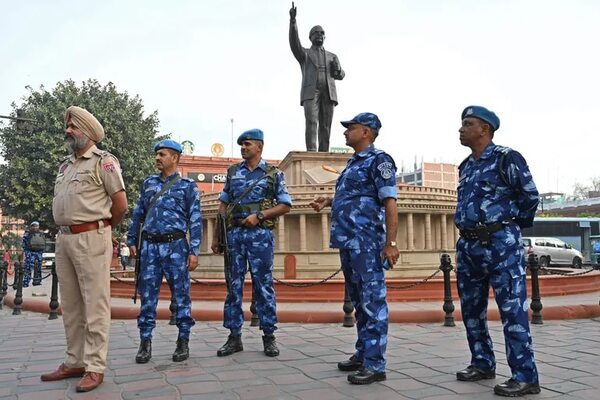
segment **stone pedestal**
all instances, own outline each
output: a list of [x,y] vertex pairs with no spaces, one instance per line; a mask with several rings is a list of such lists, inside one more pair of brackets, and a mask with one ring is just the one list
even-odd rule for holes
[[[275,250],[274,273],[277,278],[282,278],[291,272],[290,265],[295,265],[294,272],[297,279],[318,279],[328,276],[340,267],[338,250],[329,248],[329,229],[331,224],[330,207],[326,208],[317,214],[308,204],[317,196],[334,196],[335,182],[352,154],[348,153],[291,152],[279,163],[279,167],[284,173],[293,204],[292,211],[279,218],[279,226],[273,233],[275,237]],[[429,275],[439,267],[439,257],[442,252],[453,254],[457,234],[452,222],[456,201],[456,190],[403,185],[398,187],[398,228],[397,241],[401,256],[397,268],[385,273],[389,278],[420,277]],[[192,275],[198,278],[223,278],[223,258],[210,252],[210,243],[213,233],[218,205],[218,192],[202,195],[202,205],[204,232],[201,249],[200,266]]]
[[336,179],[346,166],[348,159],[353,155],[349,153],[303,152],[295,151],[290,153],[279,163],[279,168],[284,172],[287,185],[306,185],[335,184]]

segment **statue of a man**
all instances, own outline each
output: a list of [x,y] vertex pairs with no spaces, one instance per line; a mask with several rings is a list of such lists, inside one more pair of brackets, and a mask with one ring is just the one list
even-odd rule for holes
[[[341,67],[337,56],[323,48],[324,37],[324,31],[322,27],[317,25],[310,30],[309,37],[312,44],[311,48],[303,48],[300,42],[296,22],[297,10],[293,2],[290,11],[290,20],[289,39],[292,52],[300,64],[302,72],[301,104],[304,108],[306,124],[305,135],[307,151],[329,152],[329,145],[330,131],[334,108],[338,103],[335,82],[344,78],[345,74]],[[317,148],[317,136],[318,138],[318,151]]]

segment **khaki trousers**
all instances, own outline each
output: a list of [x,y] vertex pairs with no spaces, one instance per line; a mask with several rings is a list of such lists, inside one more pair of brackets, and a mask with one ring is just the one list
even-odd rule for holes
[[67,343],[65,365],[69,367],[84,367],[86,371],[103,373],[106,366],[110,324],[110,265],[112,253],[111,227],[102,228],[78,234],[59,234],[56,243],[56,266],[59,283],[61,308]]

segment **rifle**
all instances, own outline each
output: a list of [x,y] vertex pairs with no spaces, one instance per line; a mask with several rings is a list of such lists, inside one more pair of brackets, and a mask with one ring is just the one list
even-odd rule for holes
[[227,239],[227,227],[226,220],[225,216],[218,212],[217,217],[217,229],[219,245],[219,251],[223,253],[224,261],[224,275],[228,294],[230,291],[230,286],[231,276],[230,267],[231,269],[229,254]]
[[141,263],[141,255],[142,237],[142,233],[143,221],[138,222],[138,227],[136,239],[136,257],[134,275],[134,293],[132,297],[134,304],[136,304],[139,282],[139,278]]

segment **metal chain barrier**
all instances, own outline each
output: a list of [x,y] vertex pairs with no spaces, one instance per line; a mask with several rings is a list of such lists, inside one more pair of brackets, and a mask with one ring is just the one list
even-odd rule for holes
[[593,268],[579,272],[575,273],[568,272],[556,270],[551,268],[545,267],[539,267],[539,270],[545,271],[547,273],[552,275],[569,276],[579,276],[587,274],[596,270],[597,270],[597,268]]
[[218,286],[222,286],[226,285],[226,282],[204,282],[199,280],[195,278],[190,278],[190,280],[196,283],[206,286],[211,286],[213,287]]
[[[318,285],[327,282],[341,272],[341,268],[336,271],[327,277],[317,282],[303,283],[294,283],[283,281],[277,278],[273,277],[274,281],[280,284],[291,287],[310,287]],[[199,280],[195,278],[189,278],[194,282],[202,285],[209,286],[222,286],[226,284],[225,282],[204,282]]]
[[411,284],[400,286],[387,285],[388,290],[389,289],[404,290],[413,288],[425,283],[434,277],[439,273],[442,271],[439,269],[427,277],[422,280]]
[[295,287],[299,288],[310,287],[325,283],[337,275],[343,270],[341,268],[336,271],[327,277],[317,282],[303,283],[292,283],[283,281],[274,277],[273,278],[276,282],[289,287]]
[[135,285],[134,282],[132,282],[126,281],[120,278],[113,272],[112,273],[111,271],[110,276],[119,282],[127,284],[133,286]]
[[44,280],[49,277],[52,276],[52,272],[49,273],[45,276],[41,278],[40,279],[40,280]]

